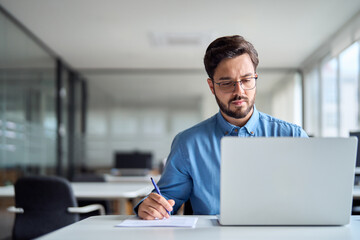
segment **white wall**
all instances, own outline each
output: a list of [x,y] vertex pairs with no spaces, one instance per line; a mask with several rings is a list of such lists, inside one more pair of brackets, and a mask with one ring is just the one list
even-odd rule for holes
[[257,110],[268,114],[272,114],[272,97],[273,97],[271,93],[263,92],[264,93],[257,94],[256,98],[255,103]]
[[157,164],[168,155],[173,137],[179,132],[195,124],[201,120],[198,110],[190,109],[145,109],[141,108],[135,109],[130,109],[118,107],[108,107],[103,109],[89,111],[88,132],[86,139],[86,150],[87,166],[111,166],[113,162],[113,153],[118,150],[131,151],[137,150],[140,151],[149,151],[153,153],[155,166]]
[[271,109],[272,109],[271,113],[273,116],[292,123],[302,126],[302,94],[301,79],[299,74],[292,74],[280,81],[280,84],[277,84],[277,87],[273,89],[271,102]]
[[136,150],[141,151],[149,151],[153,153],[153,166],[157,167],[160,162],[168,156],[172,140],[177,133],[199,122],[203,119],[200,107],[200,100],[191,106],[178,104],[175,106],[168,105],[158,106],[151,105],[133,106],[121,103],[115,101],[105,94],[99,93],[94,96],[94,90],[91,85],[89,86],[92,97],[89,102],[87,131],[86,140],[86,159],[85,164],[89,167],[109,167],[113,165],[113,155],[115,150],[132,151]]
[[[88,120],[86,140],[86,157],[85,164],[89,167],[110,167],[113,163],[113,157],[114,151],[122,150],[127,151],[132,151],[136,150],[153,152],[154,158],[154,167],[157,167],[158,163],[168,156],[173,138],[179,132],[198,123],[210,117],[219,111],[215,98],[208,87],[205,80],[201,84],[193,86],[201,89],[198,94],[189,99],[184,97],[183,101],[178,99],[176,102],[168,101],[154,101],[149,97],[148,102],[142,103],[130,101],[128,102],[114,98],[114,96],[101,90],[101,83],[92,84],[89,80],[89,91]],[[286,78],[280,84],[276,84],[275,92],[266,92],[262,91],[256,95],[256,107],[261,111],[282,119],[301,125],[301,117],[296,114],[299,111],[298,106],[301,101],[301,94],[296,84],[299,80],[293,76]],[[183,76],[183,81],[188,83],[190,88],[192,79],[204,79],[204,76]],[[184,90],[178,87],[179,91]]]
[[219,110],[215,97],[212,93],[210,89],[208,89],[208,92],[204,92],[201,99],[201,115],[203,120],[204,120],[212,116],[218,112]]

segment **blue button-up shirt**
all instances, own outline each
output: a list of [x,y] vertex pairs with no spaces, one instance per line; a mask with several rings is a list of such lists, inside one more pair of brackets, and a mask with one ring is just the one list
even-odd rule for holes
[[[254,105],[254,110],[252,115],[248,122],[242,127],[235,126],[226,121],[220,112],[219,112],[212,117],[178,134],[173,141],[165,168],[158,185],[163,196],[167,199],[171,199],[175,200],[174,213],[178,210],[184,202],[190,198],[194,214],[201,215],[214,215],[219,214],[220,202],[220,141],[222,137],[227,136],[252,137],[307,137],[307,135],[301,127],[275,118],[256,110]],[[137,213],[137,206],[134,211]]]

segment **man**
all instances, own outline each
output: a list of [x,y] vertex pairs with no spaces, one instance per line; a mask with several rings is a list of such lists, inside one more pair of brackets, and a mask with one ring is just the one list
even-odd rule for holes
[[139,217],[144,219],[169,218],[167,211],[175,213],[184,202],[190,199],[194,214],[214,215],[219,214],[220,202],[220,141],[223,136],[254,137],[307,137],[305,131],[299,126],[280,120],[258,111],[254,105],[256,93],[256,82],[257,78],[256,69],[258,65],[258,55],[253,45],[239,35],[218,38],[210,44],[206,51],[204,62],[208,77],[207,82],[221,110],[212,117],[178,134],[173,141],[170,153],[162,176],[158,183],[162,196],[153,192],[139,204],[134,209]]

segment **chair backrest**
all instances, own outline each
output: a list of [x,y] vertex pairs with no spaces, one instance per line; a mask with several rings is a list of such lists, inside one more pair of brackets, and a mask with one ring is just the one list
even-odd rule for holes
[[13,239],[30,239],[35,238],[65,226],[78,221],[80,215],[66,212],[68,207],[76,207],[77,203],[72,191],[72,189],[68,181],[62,178],[45,176],[27,176],[19,179],[15,184],[15,204],[17,208],[22,208],[25,212],[21,214],[16,214],[13,232]]

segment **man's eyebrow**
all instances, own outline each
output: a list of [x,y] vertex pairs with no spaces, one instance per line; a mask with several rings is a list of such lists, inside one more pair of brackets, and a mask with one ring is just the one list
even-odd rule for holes
[[255,74],[253,73],[248,73],[242,76],[240,77],[245,77],[252,76]]
[[225,80],[234,80],[230,77],[223,77],[219,78],[220,81]]
[[[224,80],[233,80],[233,78],[229,77],[221,77],[217,80],[221,81]],[[247,73],[243,75],[242,74],[241,78],[252,76],[255,74],[253,73]]]

